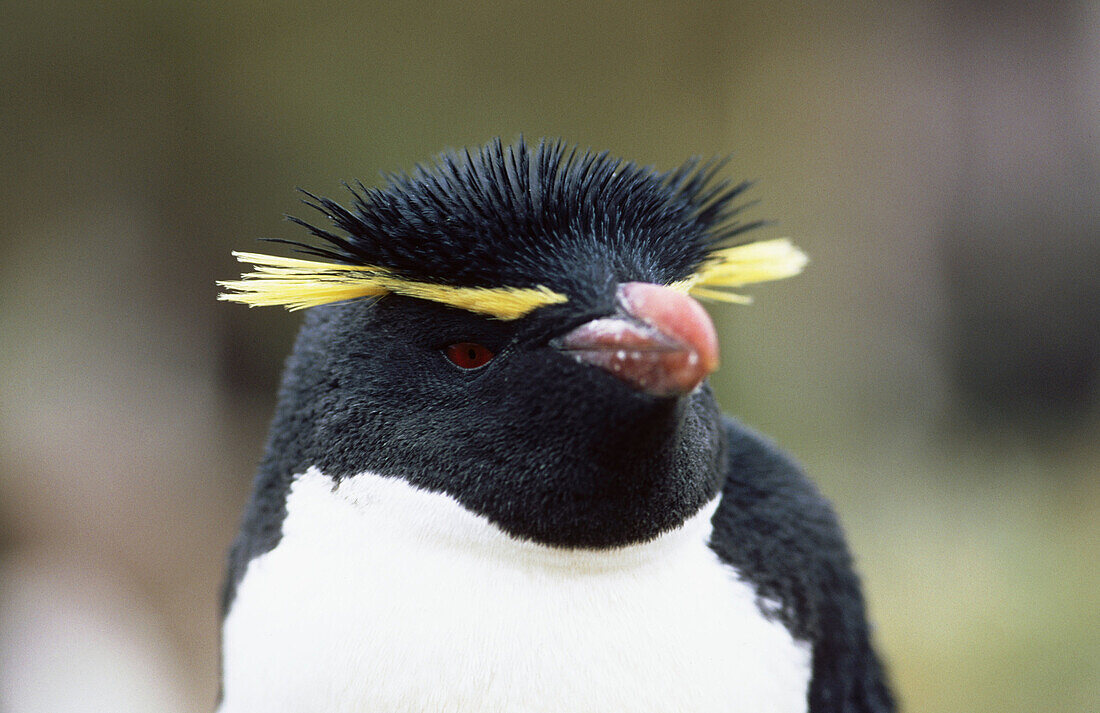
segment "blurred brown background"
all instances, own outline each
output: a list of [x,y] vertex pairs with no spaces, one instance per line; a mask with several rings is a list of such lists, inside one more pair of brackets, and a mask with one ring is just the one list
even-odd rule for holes
[[216,686],[216,604],[224,550],[233,535],[273,404],[276,380],[299,316],[216,303],[214,281],[239,274],[228,251],[253,248],[258,237],[300,237],[280,214],[301,213],[294,186],[340,197],[340,181],[408,167],[446,147],[478,145],[494,136],[558,137],[666,168],[693,154],[735,154],[730,173],[759,180],[753,217],[776,219],[769,236],[791,235],[814,259],[804,277],[754,289],[755,307],[713,306],[723,341],[723,370],[714,380],[726,409],[776,438],[801,459],[842,513],[865,578],[879,643],[910,712],[1100,710],[1100,281],[1100,3],[858,2],[485,3],[463,7],[385,3],[0,2],[0,247],[0,711],[210,711]]

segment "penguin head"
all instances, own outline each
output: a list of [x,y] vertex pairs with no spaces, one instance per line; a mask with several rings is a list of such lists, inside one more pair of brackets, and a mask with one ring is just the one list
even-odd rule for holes
[[719,410],[705,379],[718,365],[717,341],[710,318],[688,291],[714,296],[729,295],[717,289],[796,273],[805,258],[791,247],[731,243],[753,224],[736,222],[734,200],[747,186],[715,180],[720,164],[692,162],[665,174],[598,154],[579,154],[560,143],[503,147],[498,140],[477,153],[451,154],[377,189],[354,188],[351,208],[312,195],[309,203],[327,216],[338,232],[301,222],[320,243],[297,243],[298,249],[326,259],[325,263],[246,255],[260,270],[241,281],[224,283],[232,292],[224,297],[245,303],[311,306],[287,369],[268,451],[289,473],[315,466],[337,480],[369,471],[446,494],[515,537],[553,546],[603,548],[642,542],[678,526],[718,493],[723,455]]

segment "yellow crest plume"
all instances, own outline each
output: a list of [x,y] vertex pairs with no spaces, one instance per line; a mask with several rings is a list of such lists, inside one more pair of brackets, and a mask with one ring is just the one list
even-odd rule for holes
[[[295,310],[346,300],[394,294],[431,301],[503,320],[515,320],[540,307],[567,302],[567,296],[542,286],[530,288],[502,287],[495,288],[461,287],[407,280],[382,267],[347,265],[235,251],[233,255],[241,262],[256,268],[238,280],[217,282],[228,291],[220,294],[219,299],[254,306],[282,306]],[[781,279],[799,274],[807,262],[806,255],[785,238],[751,243],[715,250],[692,276],[671,286],[698,297],[726,302],[748,304],[752,297],[722,290],[760,282]]]
[[718,288],[737,288],[750,284],[787,278],[799,274],[808,262],[807,256],[787,239],[783,238],[750,243],[719,249],[711,253],[701,267],[690,277],[671,286],[698,297],[731,303],[748,304],[752,302],[751,297],[733,292],[724,291]]
[[256,306],[282,306],[294,310],[363,297],[376,297],[391,293],[413,298],[424,299],[503,320],[517,319],[542,306],[567,302],[566,296],[543,287],[525,288],[503,287],[497,288],[459,287],[407,280],[381,267],[347,265],[234,251],[233,255],[241,262],[255,266],[254,272],[244,274],[240,280],[217,282],[228,291],[220,295],[218,299]]

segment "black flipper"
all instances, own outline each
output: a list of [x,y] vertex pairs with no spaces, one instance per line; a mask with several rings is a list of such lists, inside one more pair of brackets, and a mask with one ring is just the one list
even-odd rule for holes
[[728,439],[728,471],[721,501],[713,520],[712,549],[757,588],[763,611],[784,623],[796,638],[812,643],[812,676],[808,697],[810,713],[890,713],[897,710],[882,666],[873,648],[860,584],[833,509],[793,461],[765,439],[728,418],[724,426]]

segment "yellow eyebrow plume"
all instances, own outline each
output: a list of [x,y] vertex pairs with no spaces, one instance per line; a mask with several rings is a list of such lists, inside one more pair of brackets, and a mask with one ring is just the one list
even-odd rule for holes
[[690,277],[671,286],[702,298],[734,303],[748,304],[752,301],[751,297],[722,289],[736,288],[749,284],[786,278],[799,274],[808,262],[807,256],[786,238],[756,242],[720,249],[711,253],[705,263]]
[[[543,286],[530,288],[502,287],[497,288],[461,287],[407,280],[382,267],[347,265],[235,251],[233,255],[241,262],[253,266],[255,271],[242,275],[242,279],[217,282],[226,289],[217,299],[255,306],[281,306],[295,310],[346,300],[394,294],[431,301],[503,320],[512,320],[525,316],[539,307],[567,302],[568,298]],[[694,275],[670,286],[701,298],[740,304],[752,303],[751,297],[727,290],[755,283],[785,278],[799,274],[808,261],[807,256],[787,239],[775,239],[720,249],[712,253]]]
[[498,288],[460,287],[406,280],[381,267],[346,265],[234,251],[233,255],[241,262],[253,265],[255,270],[236,280],[217,282],[228,291],[220,294],[218,299],[256,306],[282,306],[295,310],[351,299],[394,294],[431,301],[504,320],[515,320],[542,306],[567,302],[567,297],[542,286],[531,288],[502,287]]

